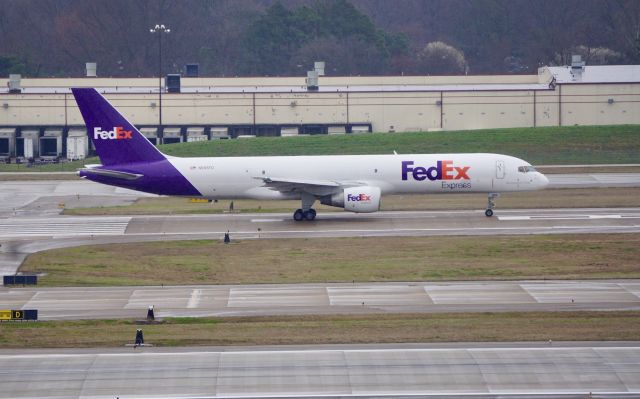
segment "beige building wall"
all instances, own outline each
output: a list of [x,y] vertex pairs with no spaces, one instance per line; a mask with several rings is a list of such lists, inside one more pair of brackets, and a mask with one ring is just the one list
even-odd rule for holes
[[[571,125],[640,124],[640,83],[583,83],[579,84],[557,84],[554,89],[536,90],[445,90],[388,91],[384,90],[320,92],[276,92],[184,93],[163,95],[163,124],[168,125],[239,125],[334,124],[371,123],[374,131],[419,131]],[[83,121],[71,94],[59,94],[54,91],[46,94],[0,94],[0,126],[83,125]],[[141,125],[157,125],[159,116],[158,93],[118,92],[105,95],[131,122]],[[68,80],[45,79],[66,88],[70,86]],[[398,83],[403,80],[398,77],[378,80]],[[436,78],[410,77],[406,81],[432,79]],[[350,78],[360,82],[368,82],[366,78]],[[248,83],[252,78],[242,78],[242,82]],[[108,83],[108,79],[98,79],[103,83]]]
[[562,125],[595,125],[618,124],[635,124],[640,123],[640,84],[598,84],[596,85],[562,85],[561,115]]

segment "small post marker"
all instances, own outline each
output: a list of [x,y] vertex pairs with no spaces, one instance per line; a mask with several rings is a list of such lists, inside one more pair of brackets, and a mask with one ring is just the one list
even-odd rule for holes
[[148,308],[147,317],[147,321],[154,321],[155,319],[154,310],[154,306],[152,305],[151,304]]
[[142,329],[137,329],[136,331],[136,335],[135,340],[134,349],[138,346],[142,346],[144,345],[144,341]]
[[229,244],[231,242],[230,237],[229,231],[227,231],[224,235],[224,242],[225,244]]

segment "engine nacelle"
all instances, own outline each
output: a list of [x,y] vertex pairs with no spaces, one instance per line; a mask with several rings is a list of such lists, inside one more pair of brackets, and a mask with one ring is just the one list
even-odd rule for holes
[[343,193],[339,193],[329,196],[322,197],[320,200],[321,204],[343,208],[347,211],[358,213],[369,213],[379,211],[380,205],[381,191],[379,187],[365,186],[360,186],[358,187],[351,187],[344,190]]

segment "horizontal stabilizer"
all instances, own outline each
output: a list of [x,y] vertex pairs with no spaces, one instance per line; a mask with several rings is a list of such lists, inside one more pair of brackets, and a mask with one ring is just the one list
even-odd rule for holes
[[84,177],[89,175],[93,175],[102,176],[119,179],[128,180],[136,180],[142,177],[142,174],[138,174],[102,169],[85,168],[78,170],[79,177]]

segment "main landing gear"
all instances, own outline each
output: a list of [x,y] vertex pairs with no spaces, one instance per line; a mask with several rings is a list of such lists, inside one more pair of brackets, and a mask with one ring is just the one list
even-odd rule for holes
[[501,195],[498,193],[489,193],[488,196],[488,203],[487,208],[485,211],[485,216],[490,217],[492,217],[494,213],[493,210],[495,206],[495,204],[494,199],[499,197]]
[[301,194],[302,208],[296,210],[293,215],[293,219],[297,222],[305,220],[312,221],[316,218],[316,211],[312,207],[316,200],[315,196],[304,192]]
[[299,221],[306,220],[310,221],[314,220],[316,216],[316,211],[311,208],[306,211],[303,211],[303,209],[298,209],[294,212],[293,217],[295,221]]

